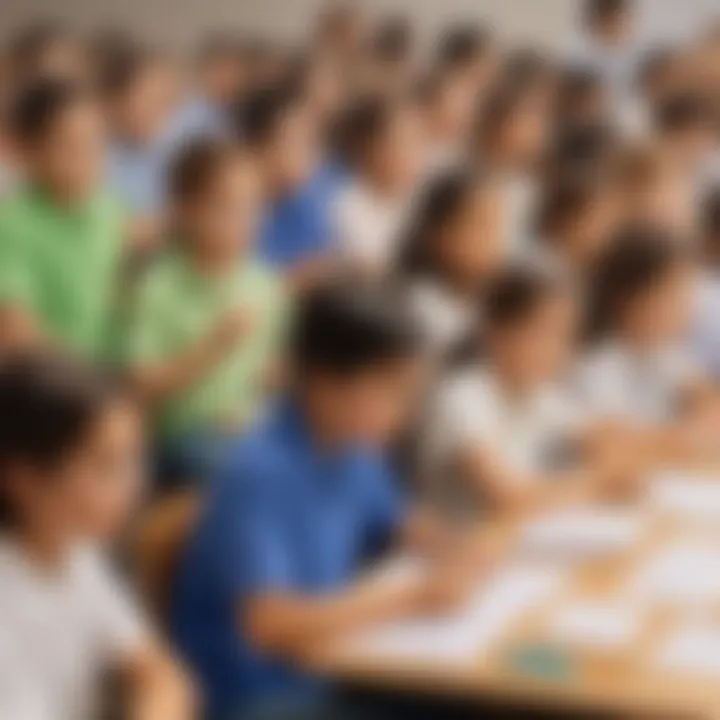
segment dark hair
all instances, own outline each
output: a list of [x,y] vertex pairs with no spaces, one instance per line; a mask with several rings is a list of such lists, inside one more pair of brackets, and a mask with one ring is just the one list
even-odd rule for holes
[[14,463],[22,463],[46,470],[52,468],[78,447],[107,403],[119,395],[119,387],[95,370],[77,360],[53,353],[18,354],[5,359],[0,365],[0,444],[0,525],[10,525],[16,520],[4,487],[8,470]]
[[485,55],[491,46],[493,37],[485,27],[461,25],[450,28],[442,37],[438,49],[438,63],[441,68],[455,68],[464,66]]
[[485,322],[489,330],[512,327],[526,321],[545,301],[560,293],[559,279],[528,265],[515,265],[507,268],[490,280],[485,296],[484,307]]
[[720,244],[720,187],[715,187],[707,196],[703,202],[702,213],[702,229],[704,238],[714,245]]
[[256,90],[238,104],[235,110],[235,122],[238,136],[251,146],[267,143],[274,136],[283,120],[301,101],[301,95],[296,83],[284,81],[274,83]]
[[413,48],[414,39],[412,27],[405,17],[393,17],[386,20],[377,28],[371,41],[370,50],[371,56],[382,62],[394,64],[406,60],[411,53]]
[[590,23],[601,22],[612,19],[631,10],[633,4],[632,0],[586,0],[584,11],[585,22]]
[[425,191],[419,203],[415,219],[406,237],[400,246],[399,269],[400,274],[406,277],[424,275],[436,276],[441,270],[437,266],[437,247],[440,229],[454,217],[468,201],[473,192],[484,179],[475,172],[462,170],[448,173],[435,180]]
[[318,371],[340,376],[347,376],[364,371],[380,363],[413,357],[419,347],[419,333],[406,306],[388,292],[372,286],[331,283],[319,287],[309,293],[301,303],[291,339],[292,356],[296,369],[301,372]]
[[475,123],[475,139],[481,143],[493,135],[504,126],[507,121],[518,109],[523,107],[527,101],[528,97],[523,86],[512,84],[502,84],[495,88],[481,108]]
[[117,48],[117,52],[107,57],[103,68],[100,80],[100,88],[103,95],[110,99],[118,98],[124,96],[143,75],[159,61],[160,55],[151,49],[132,44]]
[[503,64],[502,77],[499,83],[499,88],[514,88],[516,92],[526,92],[554,76],[556,69],[549,57],[533,49],[521,49],[513,52],[506,58]]
[[662,132],[670,133],[703,127],[712,128],[715,120],[714,110],[710,101],[703,95],[692,92],[686,92],[670,97],[660,104],[655,113],[655,123],[658,129]]
[[600,339],[613,329],[628,303],[649,289],[668,274],[685,257],[677,241],[667,231],[648,225],[641,225],[623,229],[616,234],[598,261],[591,279],[591,288],[588,325],[588,337],[592,340]]
[[582,68],[572,68],[564,73],[561,78],[558,95],[558,105],[557,109],[560,120],[565,122],[577,113],[578,109],[598,92],[603,92],[605,87],[601,76],[595,70]]
[[571,181],[576,178],[581,182],[606,173],[613,158],[617,142],[615,129],[603,123],[595,123],[572,123],[565,125],[561,124],[555,130],[555,136],[547,158],[545,174],[546,182],[554,184]]
[[536,229],[541,238],[546,241],[553,241],[553,235],[558,228],[589,208],[602,191],[604,179],[597,175],[589,173],[583,176],[558,177],[558,181],[547,186],[540,202],[536,220]]
[[75,38],[67,27],[59,21],[53,20],[43,20],[29,25],[21,29],[16,33],[11,41],[8,53],[9,59],[14,72],[23,75],[31,75],[36,71],[43,54],[55,43],[70,41]]
[[210,138],[198,138],[187,144],[174,159],[169,174],[169,194],[174,201],[181,203],[194,198],[206,190],[217,174],[237,156],[237,149],[232,143]]
[[35,81],[20,91],[14,102],[10,115],[10,126],[12,135],[23,143],[33,143],[43,137],[57,119],[65,112],[75,106],[89,100],[92,96],[84,86],[70,80],[55,78],[43,78]]

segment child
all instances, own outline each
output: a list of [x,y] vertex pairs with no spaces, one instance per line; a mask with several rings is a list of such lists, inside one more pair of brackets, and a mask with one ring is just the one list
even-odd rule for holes
[[30,335],[65,346],[84,355],[98,357],[103,355],[109,334],[110,314],[124,235],[124,222],[116,203],[101,191],[104,138],[101,112],[95,98],[80,86],[68,81],[52,79],[39,81],[22,92],[15,105],[11,124],[13,137],[20,151],[28,180],[0,205],[0,346],[28,340]]
[[558,180],[555,184],[547,188],[540,204],[537,227],[538,232],[537,259],[540,264],[571,277],[586,277],[593,267],[615,225],[616,219],[614,196],[605,177],[596,175],[588,175],[584,177],[572,177]]
[[413,69],[415,48],[415,40],[411,23],[402,17],[393,17],[383,21],[377,28],[372,38],[363,63],[359,91],[366,93],[377,93],[392,97],[405,91],[409,86]]
[[394,259],[399,235],[408,219],[414,190],[420,177],[422,138],[418,116],[411,105],[391,99],[377,97],[362,101],[357,107],[351,144],[353,155],[353,177],[339,195],[334,206],[335,234],[340,249],[351,268],[364,277],[377,279],[386,276]]
[[127,398],[89,370],[52,354],[7,358],[0,367],[0,507],[0,573],[3,589],[0,618],[0,715],[5,718],[48,720],[90,720],[101,716],[100,692],[108,671],[116,671],[123,680],[121,698],[130,718],[193,718],[186,683],[148,629],[122,583],[115,577],[100,550],[124,524],[139,484],[140,418]]
[[[308,712],[308,703],[328,701],[327,690],[319,680],[310,680],[293,666],[314,645],[390,618],[417,613],[438,601],[442,606],[462,596],[467,574],[451,575],[439,567],[430,577],[372,589],[354,581],[362,556],[401,535],[410,518],[385,466],[382,449],[394,433],[416,389],[416,342],[412,325],[398,304],[375,289],[328,287],[312,291],[299,313],[292,344],[293,386],[288,399],[233,450],[223,477],[216,482],[182,559],[173,590],[172,621],[173,636],[200,677],[207,694],[208,716],[214,720],[265,709],[270,717],[325,717],[321,711]],[[347,708],[330,717],[353,716]]]
[[432,353],[443,358],[469,337],[478,325],[479,299],[482,286],[503,260],[501,242],[503,235],[503,202],[498,188],[492,181],[469,172],[458,171],[436,180],[427,191],[419,205],[412,228],[400,252],[399,265],[399,280],[406,288],[413,308]]
[[600,75],[590,70],[580,69],[574,69],[565,73],[561,80],[558,92],[557,107],[557,123],[560,128],[575,127],[599,127],[611,125],[612,108],[607,89]]
[[499,515],[516,513],[538,506],[574,499],[590,499],[607,479],[598,460],[591,458],[589,431],[577,410],[558,382],[574,351],[578,314],[578,306],[568,286],[554,276],[520,266],[503,271],[489,286],[485,299],[483,320],[488,360],[450,379],[439,390],[437,405],[431,417],[427,442],[428,493],[432,502],[453,515],[476,517],[479,510]]
[[287,83],[277,83],[253,93],[241,109],[239,131],[258,170],[262,192],[268,209],[260,222],[258,252],[259,257],[273,267],[283,272],[294,289],[301,291],[333,271],[335,260],[333,254],[330,211],[334,193],[322,171],[316,125],[305,100],[296,87]]
[[689,442],[693,447],[708,440],[699,427],[682,425],[683,421],[692,422],[708,404],[708,389],[703,375],[687,352],[685,344],[689,327],[693,281],[692,267],[679,244],[660,231],[649,227],[623,232],[612,241],[598,264],[591,288],[593,312],[591,316],[594,345],[580,364],[578,375],[582,400],[590,413],[597,417],[621,421],[630,426],[650,433],[666,458]]
[[495,78],[499,62],[498,51],[495,40],[487,29],[479,26],[458,25],[450,28],[442,35],[438,49],[436,63],[439,71],[453,76],[469,85],[479,99],[483,97]]
[[258,181],[251,163],[230,145],[211,140],[195,140],[178,158],[170,176],[175,231],[170,250],[148,273],[143,280],[129,330],[128,356],[138,387],[155,412],[161,444],[160,471],[162,488],[168,490],[188,481],[205,482],[224,445],[259,413],[273,363],[280,346],[286,305],[278,279],[248,257],[259,205]]

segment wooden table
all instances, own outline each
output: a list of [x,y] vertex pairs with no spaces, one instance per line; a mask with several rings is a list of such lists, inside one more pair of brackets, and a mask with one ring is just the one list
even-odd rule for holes
[[[457,664],[427,657],[398,660],[379,655],[354,652],[352,644],[336,643],[315,653],[311,663],[314,670],[346,682],[375,689],[424,694],[463,700],[481,699],[507,701],[533,707],[578,712],[608,712],[634,718],[686,718],[690,720],[720,720],[720,678],[681,676],[654,669],[647,659],[652,650],[679,625],[678,611],[656,608],[645,616],[635,642],[621,651],[563,647],[562,652],[572,670],[569,676],[555,679],[520,672],[507,659],[521,648],[552,646],[549,637],[549,619],[563,603],[608,597],[631,578],[641,562],[675,542],[696,537],[720,543],[720,522],[717,529],[708,524],[699,529],[695,523],[649,514],[642,540],[633,548],[614,557],[581,562],[571,569],[560,591],[552,599],[517,618],[496,642],[470,662]],[[515,522],[484,529],[483,535],[511,542],[519,530]],[[715,611],[720,629],[720,603]]]

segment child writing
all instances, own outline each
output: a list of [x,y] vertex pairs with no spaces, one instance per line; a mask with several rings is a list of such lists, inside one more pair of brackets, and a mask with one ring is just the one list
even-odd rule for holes
[[101,112],[96,99],[81,86],[67,80],[49,79],[37,81],[20,94],[13,109],[11,122],[13,139],[19,149],[27,179],[0,206],[0,345],[6,346],[28,341],[31,336],[58,343],[86,356],[99,357],[105,353],[108,339],[111,311],[124,239],[125,225],[118,205],[102,191],[102,167],[104,155],[104,136]]
[[91,720],[101,715],[100,690],[106,672],[114,671],[123,681],[120,699],[130,719],[145,720],[169,718],[180,720],[193,718],[188,688],[176,667],[145,625],[139,611],[99,551],[123,526],[140,484],[140,417],[125,395],[86,368],[54,355],[21,356],[6,359],[0,367],[0,496],[0,575],[3,587],[0,618],[0,679],[0,716],[7,718],[32,718],[36,720]]
[[170,179],[175,233],[168,253],[150,268],[142,283],[128,334],[128,359],[138,388],[154,410],[162,443],[160,471],[166,485],[188,480],[203,481],[223,443],[250,422],[260,409],[270,367],[280,346],[285,312],[284,294],[279,279],[249,257],[259,205],[259,188],[254,166],[234,146],[212,140],[196,140],[176,160]]
[[466,562],[457,554],[427,577],[373,589],[354,580],[360,561],[367,551],[405,534],[413,523],[385,464],[383,449],[395,432],[416,389],[416,336],[401,306],[374,288],[323,287],[312,291],[299,312],[292,343],[293,385],[289,397],[234,449],[222,477],[214,484],[200,521],[188,543],[174,584],[172,618],[173,635],[208,690],[208,718],[237,717],[231,713],[272,711],[279,717],[318,716],[306,710],[308,702],[328,702],[327,687],[291,668],[314,644],[383,620],[447,606],[463,595],[468,578]]

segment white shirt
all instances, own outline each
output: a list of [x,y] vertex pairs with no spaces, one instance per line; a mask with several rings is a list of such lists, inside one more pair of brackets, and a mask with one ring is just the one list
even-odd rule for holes
[[430,493],[437,497],[437,490],[456,494],[457,481],[449,471],[459,450],[473,446],[482,447],[499,459],[505,466],[515,471],[520,479],[536,476],[552,466],[554,454],[581,429],[583,421],[581,414],[563,390],[551,383],[545,384],[524,397],[512,397],[489,370],[473,369],[448,380],[441,386],[436,407],[431,417],[426,449],[428,454],[426,467]]
[[635,353],[618,343],[609,343],[594,351],[580,362],[578,373],[578,389],[586,411],[594,417],[616,417],[626,419],[643,426],[658,424],[670,419],[676,412],[681,393],[700,372],[683,346],[670,346],[654,350],[643,355]]
[[392,200],[380,197],[359,181],[355,181],[348,184],[338,196],[333,211],[335,231],[339,246],[349,260],[350,264],[380,275],[385,274],[395,257],[401,233],[404,228],[409,209],[409,203],[406,199]]
[[720,379],[720,274],[707,272],[700,280],[695,289],[695,295],[693,305],[693,318],[690,341],[690,352],[708,376],[715,379]]
[[55,575],[39,569],[11,540],[1,539],[0,544],[0,703],[0,717],[15,720],[91,720],[98,717],[98,691],[104,672],[112,661],[125,652],[139,645],[146,631],[134,606],[98,554],[86,548],[73,551]]
[[538,189],[536,180],[531,175],[514,175],[506,179],[504,187],[507,219],[503,247],[509,258],[522,261],[532,243],[531,238],[535,235],[533,226],[538,199]]

